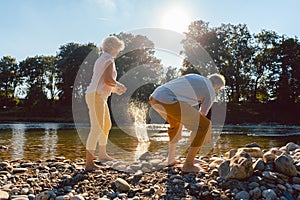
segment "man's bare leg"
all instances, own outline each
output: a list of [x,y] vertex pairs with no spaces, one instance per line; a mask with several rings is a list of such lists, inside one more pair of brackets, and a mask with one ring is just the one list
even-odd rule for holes
[[201,168],[197,166],[194,165],[194,161],[196,156],[200,149],[200,147],[190,147],[184,164],[182,168],[182,170],[184,173],[195,172],[195,173],[200,172]]
[[169,143],[168,152],[168,165],[173,165],[178,164],[181,162],[175,159],[176,152],[176,148],[178,143]]

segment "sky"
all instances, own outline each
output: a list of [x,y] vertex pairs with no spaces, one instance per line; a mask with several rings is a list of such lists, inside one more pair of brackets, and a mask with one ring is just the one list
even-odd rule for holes
[[285,35],[292,37],[300,36],[300,0],[253,0],[249,1],[243,0],[132,0],[16,0],[0,0],[0,59],[4,56],[12,56],[19,62],[29,57],[40,55],[56,55],[59,47],[70,42],[85,44],[91,42],[100,47],[101,41],[110,34],[117,34],[121,32],[130,32],[134,30],[146,28],[159,28],[171,30],[181,33],[187,30],[188,25],[193,21],[200,20],[208,22],[210,27],[219,27],[222,23],[241,24],[246,24],[251,34],[258,33],[263,29],[274,31],[280,35]]

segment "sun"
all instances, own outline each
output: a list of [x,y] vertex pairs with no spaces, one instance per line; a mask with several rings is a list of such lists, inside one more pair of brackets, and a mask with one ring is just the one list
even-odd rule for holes
[[182,33],[188,30],[188,26],[191,22],[188,13],[184,8],[178,6],[176,7],[168,8],[163,15],[161,23],[163,28],[171,30]]

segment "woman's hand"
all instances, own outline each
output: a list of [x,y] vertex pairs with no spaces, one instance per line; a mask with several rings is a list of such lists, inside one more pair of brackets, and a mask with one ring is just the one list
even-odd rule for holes
[[112,92],[117,93],[115,94],[121,95],[126,92],[127,88],[122,84],[119,82],[118,81],[115,87],[114,87]]

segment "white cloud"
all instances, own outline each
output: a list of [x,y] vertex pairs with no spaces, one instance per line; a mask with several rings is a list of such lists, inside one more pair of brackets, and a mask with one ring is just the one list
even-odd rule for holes
[[109,21],[109,19],[107,18],[101,17],[96,18],[97,20],[104,21]]
[[96,0],[97,4],[106,9],[108,9],[112,11],[114,11],[116,8],[117,7],[115,2],[113,1],[115,0]]

